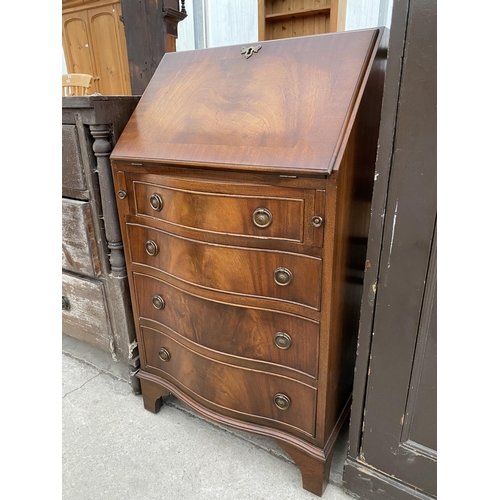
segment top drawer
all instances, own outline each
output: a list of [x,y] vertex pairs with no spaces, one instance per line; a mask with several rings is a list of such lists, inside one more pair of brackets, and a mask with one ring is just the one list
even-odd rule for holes
[[172,176],[130,174],[135,202],[132,208],[134,215],[149,217],[164,221],[174,226],[218,234],[289,241],[300,243],[313,244],[314,229],[309,222],[314,215],[316,191],[312,189],[287,188],[243,183],[236,184],[228,182],[185,179]]

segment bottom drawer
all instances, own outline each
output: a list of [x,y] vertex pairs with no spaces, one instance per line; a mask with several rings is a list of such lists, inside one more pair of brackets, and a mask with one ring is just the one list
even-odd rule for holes
[[104,288],[102,282],[72,275],[63,273],[62,280],[63,309],[62,314],[62,332],[108,352],[110,352],[110,339],[111,339],[108,316],[105,304]]
[[209,351],[201,350],[197,352],[182,344],[167,335],[153,329],[142,327],[143,353],[142,367],[147,371],[161,376],[173,382],[177,387],[190,396],[216,411],[229,415],[233,413],[238,418],[269,425],[273,422],[281,423],[283,428],[293,427],[314,437],[316,394],[315,389],[289,378],[265,372],[243,368],[212,359],[208,355]]

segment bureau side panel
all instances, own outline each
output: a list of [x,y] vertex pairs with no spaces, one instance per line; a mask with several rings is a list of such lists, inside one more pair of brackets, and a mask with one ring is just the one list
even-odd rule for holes
[[332,285],[332,296],[325,299],[331,302],[330,317],[331,332],[328,350],[328,380],[325,404],[326,419],[325,437],[329,435],[350,399],[352,392],[357,336],[358,332],[368,233],[370,220],[372,194],[374,178],[383,87],[385,72],[386,43],[383,37],[371,69],[357,115],[336,176],[332,176],[327,186],[327,194],[332,200],[332,193],[336,190],[336,197]]

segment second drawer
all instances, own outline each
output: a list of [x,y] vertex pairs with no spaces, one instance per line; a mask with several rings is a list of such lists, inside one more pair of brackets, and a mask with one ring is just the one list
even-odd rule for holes
[[320,310],[322,259],[294,253],[236,247],[212,244],[181,237],[162,231],[137,224],[127,223],[128,238],[131,243],[132,262],[156,268],[183,281],[209,289],[241,295],[275,299],[307,306],[316,310]]

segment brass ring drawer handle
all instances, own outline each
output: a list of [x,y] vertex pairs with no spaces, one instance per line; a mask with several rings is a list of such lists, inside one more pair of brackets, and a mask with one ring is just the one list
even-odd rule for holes
[[258,207],[253,213],[253,222],[257,227],[261,228],[265,228],[269,227],[272,223],[273,217],[272,213],[266,208],[262,207]]
[[284,267],[278,267],[274,272],[274,280],[277,284],[281,286],[285,286],[289,285],[292,281],[293,280],[293,276],[292,272],[288,269]]
[[166,348],[163,347],[159,350],[158,354],[161,360],[165,362],[166,362],[170,361],[171,357],[170,353],[169,352]]
[[165,306],[165,303],[163,299],[160,295],[155,295],[152,300],[153,305],[155,308],[159,310],[163,310]]
[[69,310],[71,306],[70,307],[70,302],[68,298],[64,296],[62,296],[62,310]]
[[291,403],[291,401],[289,397],[284,394],[280,393],[277,393],[274,397],[274,402],[277,407],[281,410],[285,410],[289,408]]
[[163,207],[163,203],[162,199],[160,195],[156,193],[155,193],[150,197],[149,201],[151,206],[155,211],[159,212],[161,211]]
[[292,343],[292,338],[287,333],[283,332],[277,332],[274,336],[274,342],[275,346],[279,348],[284,350],[289,349]]
[[159,250],[158,245],[152,240],[147,240],[145,244],[145,248],[148,255],[152,256],[156,256],[158,254]]

